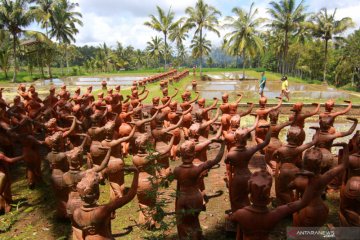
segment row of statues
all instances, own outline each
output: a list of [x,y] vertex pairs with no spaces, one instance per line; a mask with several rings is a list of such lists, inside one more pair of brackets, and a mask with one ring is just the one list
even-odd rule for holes
[[[111,90],[103,83],[103,90],[95,99],[90,86],[83,95],[79,87],[72,96],[64,84],[58,93],[53,86],[48,96],[43,100],[39,98],[34,86],[20,85],[13,103],[9,104],[0,96],[0,140],[1,144],[0,165],[0,209],[8,213],[11,207],[11,197],[10,164],[22,160],[26,165],[29,188],[33,188],[42,181],[42,162],[50,164],[51,173],[51,186],[56,198],[57,217],[71,220],[74,239],[111,239],[111,220],[117,217],[115,211],[129,202],[136,196],[139,204],[139,224],[149,229],[157,228],[159,223],[157,208],[159,192],[170,186],[172,180],[176,180],[175,212],[179,239],[201,239],[202,235],[199,214],[206,209],[207,198],[205,179],[211,173],[211,169],[223,160],[226,166],[224,179],[229,191],[230,211],[226,218],[237,224],[237,239],[267,239],[270,232],[280,220],[292,214],[294,226],[321,226],[326,222],[329,210],[321,198],[325,190],[340,188],[340,218],[342,226],[360,226],[359,213],[360,174],[358,168],[360,161],[360,135],[358,130],[349,143],[333,143],[335,139],[350,135],[356,130],[358,119],[348,118],[353,124],[347,131],[341,132],[334,128],[335,117],[348,113],[352,106],[351,101],[343,111],[333,112],[334,101],[330,100],[325,103],[325,112],[319,114],[319,127],[313,127],[314,133],[311,141],[304,144],[306,133],[304,129],[306,119],[319,113],[320,104],[314,104],[312,112],[303,112],[303,103],[294,104],[289,120],[278,124],[282,99],[274,107],[268,107],[266,96],[259,99],[259,108],[253,111],[254,104],[248,102],[246,110],[238,111],[241,95],[233,102],[229,102],[229,95],[224,94],[220,105],[216,97],[208,107],[204,98],[199,98],[199,92],[186,90],[181,95],[182,103],[173,100],[180,90],[174,89],[174,95],[169,95],[167,77],[180,79],[188,75],[188,71],[181,72],[171,71],[163,76],[157,76],[162,97],[154,97],[149,105],[143,104],[149,93],[145,85],[152,82],[135,82],[131,88],[131,96],[122,97],[120,85]],[[102,205],[97,204],[100,195],[100,184],[108,184],[110,188],[109,203]],[[262,156],[263,164],[260,171],[252,172],[249,167],[249,162],[257,152]],[[274,210],[267,207],[271,201],[270,192],[274,180],[277,206]],[[252,115],[254,120],[251,126],[241,126],[241,119],[247,115]],[[280,141],[279,132],[287,126],[287,144]],[[133,176],[130,188],[125,188],[125,173]],[[330,152],[333,146],[342,147],[337,157]],[[39,152],[44,145],[48,152],[45,158]],[[170,161],[180,161],[174,169],[170,168]],[[215,154],[209,154],[209,145],[213,145]],[[125,163],[126,158],[133,160],[131,166]],[[14,146],[21,148],[21,156],[15,156],[19,153]]]

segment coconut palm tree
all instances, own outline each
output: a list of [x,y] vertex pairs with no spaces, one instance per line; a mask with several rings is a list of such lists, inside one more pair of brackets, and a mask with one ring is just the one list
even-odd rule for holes
[[255,3],[252,3],[248,12],[240,8],[235,7],[231,10],[235,15],[235,17],[229,16],[225,18],[229,22],[223,26],[232,30],[225,35],[226,42],[225,47],[230,55],[235,56],[241,55],[243,60],[243,79],[245,76],[245,72],[246,52],[250,57],[254,57],[258,53],[263,54],[264,42],[260,37],[257,28],[266,20],[263,18],[256,18],[257,12],[258,14],[258,9],[253,9]]
[[10,61],[11,55],[12,43],[10,35],[8,32],[3,31],[1,32],[0,33],[0,67],[4,73],[5,77],[5,79],[8,79],[8,71],[10,67]]
[[205,51],[205,42],[201,42],[206,39],[203,35],[205,30],[216,33],[220,38],[220,34],[217,28],[219,23],[217,17],[221,15],[220,11],[214,7],[203,2],[203,0],[197,0],[195,7],[190,7],[186,8],[186,14],[188,14],[188,18],[186,24],[191,28],[195,28],[194,43],[197,42],[198,51],[196,51],[198,56],[200,59],[200,76],[202,76],[202,63],[203,51]]
[[[72,3],[67,0],[60,0],[56,2],[53,8],[51,20],[51,28],[49,32],[51,38],[56,38],[60,44],[64,44],[64,54],[66,62],[67,70],[69,66],[67,55],[67,45],[71,43],[76,41],[75,36],[78,32],[77,25],[83,26],[81,19],[82,17],[81,13],[75,11],[75,8],[79,5],[76,3]],[[63,60],[62,58],[61,63],[62,75],[63,73]]]
[[282,0],[278,2],[274,1],[270,2],[270,8],[268,8],[268,12],[272,17],[270,25],[273,29],[280,32],[284,34],[284,45],[282,67],[282,73],[285,74],[286,70],[286,65],[287,55],[289,47],[289,38],[292,33],[304,22],[307,15],[303,12],[307,9],[303,4],[304,0],[301,0],[299,4],[296,7],[296,0]]
[[36,3],[37,3],[35,8],[34,6],[34,14],[37,21],[38,22],[40,23],[42,28],[45,28],[47,38],[49,35],[48,29],[52,15],[53,9],[55,2],[54,0],[37,0]]
[[347,30],[347,29],[355,26],[355,24],[350,17],[346,17],[339,20],[335,20],[336,8],[332,14],[328,13],[327,8],[322,8],[319,12],[312,17],[314,24],[314,36],[324,39],[325,45],[325,49],[324,53],[325,59],[324,63],[323,82],[326,83],[326,78],[328,51],[328,41],[333,39],[334,36],[339,34]]
[[164,36],[164,60],[165,62],[164,69],[166,69],[168,52],[167,38],[170,32],[171,31],[176,27],[176,23],[174,23],[174,20],[175,14],[170,7],[168,11],[165,15],[165,11],[158,6],[157,7],[158,18],[153,15],[150,15],[151,20],[144,23],[144,25],[149,27],[159,32],[162,32]]
[[34,19],[33,10],[29,9],[28,5],[28,1],[24,0],[0,0],[0,25],[2,29],[9,32],[12,36],[12,46],[14,66],[13,82],[17,81],[16,80],[17,74],[17,48],[18,38],[20,34],[24,32],[23,28],[29,26]]
[[210,41],[206,39],[206,35],[202,36],[202,38],[201,40],[199,35],[195,35],[191,42],[190,48],[192,49],[192,56],[195,58],[200,58],[200,62],[201,61],[203,56],[207,56],[210,54],[211,50],[211,43]]
[[147,45],[146,50],[151,58],[158,61],[159,67],[160,65],[160,58],[164,53],[163,48],[163,44],[162,39],[156,36],[151,38],[151,41],[147,42]]

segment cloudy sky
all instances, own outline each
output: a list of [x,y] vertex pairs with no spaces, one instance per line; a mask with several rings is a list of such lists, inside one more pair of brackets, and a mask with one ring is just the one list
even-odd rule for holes
[[[177,18],[184,16],[186,7],[195,5],[196,0],[181,0],[177,1],[171,0],[71,0],[79,3],[79,7],[78,11],[82,12],[84,26],[79,28],[79,33],[76,37],[76,45],[92,45],[96,46],[104,42],[113,47],[117,41],[121,42],[125,46],[130,44],[136,48],[144,49],[146,45],[146,42],[150,40],[152,36],[161,35],[148,27],[144,26],[144,22],[149,20],[149,14],[156,14],[156,4],[167,11],[170,7],[175,13]],[[305,0],[305,4],[308,8],[308,12],[316,12],[321,8],[325,7],[332,11],[337,7],[337,12],[336,17],[339,19],[343,17],[350,17],[357,23],[356,28],[360,27],[360,0]],[[231,15],[231,9],[236,6],[248,10],[252,1],[246,0],[204,0],[209,4],[219,9],[222,13],[222,20],[224,16]],[[259,17],[268,17],[266,9],[269,5],[270,0],[254,0],[256,6],[259,10]],[[221,30],[222,37],[218,38],[215,34],[207,34],[207,38],[211,40],[214,46],[220,45],[221,39],[225,32]]]

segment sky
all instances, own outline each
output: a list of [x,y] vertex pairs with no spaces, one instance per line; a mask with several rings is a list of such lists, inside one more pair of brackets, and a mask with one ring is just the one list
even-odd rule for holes
[[[162,36],[161,34],[144,25],[144,22],[150,20],[149,15],[152,14],[156,15],[156,5],[167,11],[170,7],[175,13],[175,19],[186,16],[185,9],[189,6],[195,6],[196,0],[93,0],[70,0],[79,3],[78,11],[83,15],[83,26],[79,28],[79,34],[76,35],[76,45],[81,46],[88,45],[97,46],[104,42],[109,46],[115,46],[116,42],[120,42],[125,46],[130,45],[143,50],[146,46],[146,42],[150,41],[153,36]],[[356,24],[355,28],[347,32],[347,34],[360,27],[360,0],[304,0],[308,12],[318,12],[321,8],[325,7],[332,12],[337,7],[336,19],[340,19],[344,17],[351,17]],[[232,7],[239,7],[248,10],[252,2],[247,0],[205,0],[205,2],[221,11],[220,22],[223,22],[225,16],[230,16]],[[255,6],[259,12],[258,17],[270,18],[266,10],[269,5],[270,0],[254,0]],[[216,35],[212,33],[207,33],[206,36],[211,41],[213,46],[219,46],[227,29],[220,29],[221,34],[220,38]],[[191,43],[189,38],[185,45]],[[31,28],[39,28],[32,24]],[[190,38],[194,35],[190,32]]]

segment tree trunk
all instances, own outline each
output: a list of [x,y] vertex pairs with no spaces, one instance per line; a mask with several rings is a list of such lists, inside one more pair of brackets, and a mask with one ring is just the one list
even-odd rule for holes
[[167,34],[164,34],[165,48],[164,60],[165,64],[164,65],[164,71],[166,71],[167,59]]
[[67,53],[67,44],[65,44],[65,57],[67,72],[68,75],[69,73],[69,61]]
[[327,84],[326,76],[327,66],[327,57],[328,45],[328,41],[329,40],[325,39],[325,53],[324,66],[323,79],[323,83],[326,84]]
[[49,62],[48,65],[49,78],[52,79],[51,65]]
[[13,34],[13,50],[14,66],[14,71],[13,78],[12,82],[16,82],[17,74],[17,65],[16,50],[16,34]]
[[202,47],[202,29],[200,29],[200,61],[199,65],[200,71],[200,80],[202,77],[202,52],[203,54]]
[[285,34],[285,41],[284,52],[283,57],[282,70],[282,74],[285,75],[286,71],[286,62],[287,56],[288,40],[288,32],[286,29]]
[[243,74],[242,78],[244,81],[245,77],[245,65],[246,61],[245,56],[245,50],[243,50]]

